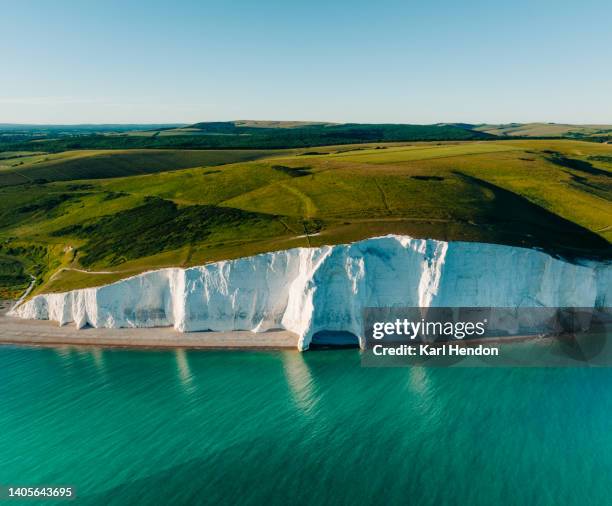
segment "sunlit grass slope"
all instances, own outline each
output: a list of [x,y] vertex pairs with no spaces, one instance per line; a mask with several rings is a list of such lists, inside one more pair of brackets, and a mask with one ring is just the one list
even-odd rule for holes
[[340,146],[303,150],[298,153],[274,152],[272,157],[246,162],[103,179],[8,186],[0,189],[0,254],[22,260],[28,271],[40,277],[40,290],[62,290],[104,283],[153,268],[192,265],[290,247],[340,243],[388,233],[398,233],[449,240],[482,241],[541,248],[558,255],[609,258],[612,235],[612,145],[574,141],[507,140],[503,141]]
[[612,125],[578,125],[554,123],[510,123],[512,124],[490,125],[477,125],[474,130],[487,133],[498,136],[550,137],[587,137],[608,136],[612,134]]
[[257,159],[271,154],[271,151],[259,150],[79,150],[53,154],[42,153],[24,157],[23,153],[8,158],[0,159],[0,186],[37,182],[66,181],[70,180],[110,178],[153,173],[199,166],[210,166]]

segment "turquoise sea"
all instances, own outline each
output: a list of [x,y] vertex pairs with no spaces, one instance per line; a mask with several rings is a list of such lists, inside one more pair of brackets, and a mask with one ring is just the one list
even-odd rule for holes
[[377,369],[361,367],[358,350],[330,350],[313,352],[141,351],[66,348],[48,349],[1,347],[0,352],[0,485],[70,485],[76,487],[77,504],[382,504],[573,505],[610,504],[612,500],[612,369],[415,368]]

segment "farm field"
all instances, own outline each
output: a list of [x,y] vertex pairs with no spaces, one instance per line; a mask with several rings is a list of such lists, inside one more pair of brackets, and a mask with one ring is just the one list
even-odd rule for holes
[[[168,266],[186,266],[287,248],[347,242],[392,232],[446,240],[480,241],[541,248],[559,256],[612,258],[612,145],[571,140],[521,140],[375,143],[283,150],[184,151],[165,150],[71,151],[0,159],[0,289],[6,296],[26,287],[30,274],[38,278],[35,292],[58,291],[102,284],[147,270]],[[24,163],[6,168],[6,163]]]
[[124,126],[100,125],[98,130],[94,125],[84,130],[78,126],[61,128],[55,127],[42,128],[22,126],[0,126],[0,149],[6,151],[42,151],[60,153],[68,150],[161,148],[166,149],[272,149],[297,148],[359,143],[379,142],[495,139],[494,135],[469,128],[462,125],[444,124],[421,125],[403,124],[342,124],[284,121],[226,121],[222,122],[204,122],[180,126],[148,125],[134,126],[130,129]]
[[575,137],[573,138],[609,136],[612,135],[612,125],[579,125],[552,123],[510,123],[512,124],[492,125],[476,125],[472,130],[499,136],[549,137]]

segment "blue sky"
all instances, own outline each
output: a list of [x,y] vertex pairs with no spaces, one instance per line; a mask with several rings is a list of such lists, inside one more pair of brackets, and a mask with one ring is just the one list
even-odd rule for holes
[[395,123],[549,121],[579,123],[612,123],[612,4],[609,0],[559,1],[384,1],[272,1],[268,0],[208,1],[65,1],[0,0],[0,37],[3,71],[0,75],[0,122],[38,123],[185,122],[242,119],[319,120],[344,122],[391,122]]

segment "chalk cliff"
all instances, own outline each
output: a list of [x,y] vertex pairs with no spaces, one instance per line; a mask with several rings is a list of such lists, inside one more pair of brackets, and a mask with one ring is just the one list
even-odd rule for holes
[[148,272],[104,286],[62,293],[38,295],[15,308],[12,314],[21,318],[54,320],[62,325],[74,322],[79,328],[88,325],[99,328],[172,326],[180,332],[211,330],[218,331],[251,330],[257,333],[277,327],[295,332],[300,336],[299,349],[307,349],[314,334],[320,331],[347,331],[362,338],[362,307],[396,306],[575,307],[603,307],[612,305],[612,265],[590,261],[570,263],[536,250],[491,244],[414,239],[407,236],[386,236],[343,245],[291,249],[185,269],[171,268]]

